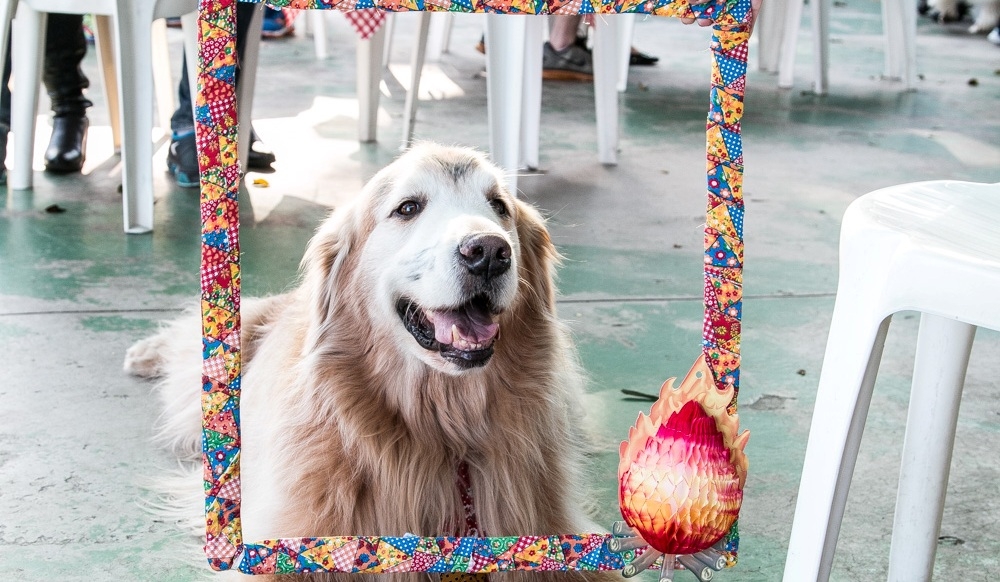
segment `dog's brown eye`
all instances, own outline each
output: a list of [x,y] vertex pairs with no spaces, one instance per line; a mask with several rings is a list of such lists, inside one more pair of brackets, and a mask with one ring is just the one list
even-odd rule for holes
[[402,217],[410,217],[414,216],[420,212],[421,206],[419,202],[411,200],[407,200],[400,204],[395,210],[395,214]]
[[501,198],[495,198],[490,201],[490,205],[498,215],[502,217],[507,216],[509,212],[508,208],[506,204]]

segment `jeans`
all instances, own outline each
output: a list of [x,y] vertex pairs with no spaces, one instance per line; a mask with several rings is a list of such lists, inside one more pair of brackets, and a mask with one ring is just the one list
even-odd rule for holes
[[[89,87],[89,81],[81,69],[80,65],[87,51],[87,46],[82,23],[83,15],[50,13],[47,20],[43,81],[51,101],[51,107],[55,117],[68,116],[83,116],[93,103],[84,97],[83,90]],[[11,95],[9,88],[9,83],[11,72],[11,49],[9,41],[0,90],[0,130],[9,131],[11,113],[10,109]]]
[[[181,77],[178,89],[178,107],[171,118],[171,130],[175,136],[183,135],[194,131],[194,122],[192,106],[192,97],[190,93],[188,73],[186,65],[186,58],[182,62]],[[237,35],[236,39],[237,51],[237,59],[236,82],[239,83],[240,73],[240,65],[244,55],[248,30],[254,11],[259,8],[257,4],[237,2],[236,14],[237,18]]]

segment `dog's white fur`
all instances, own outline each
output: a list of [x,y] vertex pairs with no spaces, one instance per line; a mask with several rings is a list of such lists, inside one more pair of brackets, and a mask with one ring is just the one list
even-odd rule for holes
[[[592,527],[580,510],[581,435],[575,429],[583,380],[569,335],[555,317],[553,271],[557,255],[538,212],[506,191],[500,170],[472,150],[420,144],[376,175],[353,206],[336,210],[314,236],[303,259],[301,286],[288,294],[243,303],[241,408],[244,540],[283,536],[459,534],[465,519],[456,484],[456,465],[464,461],[469,467],[477,518],[483,535],[549,534],[588,531]],[[431,315],[467,302],[474,287],[457,253],[466,237],[482,234],[501,238],[511,247],[510,270],[491,279],[488,289],[500,331],[487,364],[471,368],[420,345],[408,331],[396,307],[400,298],[408,298]],[[184,458],[198,458],[200,446],[200,360],[197,318],[189,317],[130,348],[124,369],[139,376],[161,378],[157,392],[164,411],[159,433],[162,441]]]

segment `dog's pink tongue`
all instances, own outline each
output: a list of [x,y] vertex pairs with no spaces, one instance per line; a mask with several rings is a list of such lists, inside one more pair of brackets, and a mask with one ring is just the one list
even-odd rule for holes
[[434,326],[436,340],[440,343],[450,345],[454,343],[453,329],[457,331],[459,338],[465,342],[475,344],[481,344],[491,341],[496,337],[499,327],[488,314],[475,310],[465,309],[450,311],[427,311],[426,315]]

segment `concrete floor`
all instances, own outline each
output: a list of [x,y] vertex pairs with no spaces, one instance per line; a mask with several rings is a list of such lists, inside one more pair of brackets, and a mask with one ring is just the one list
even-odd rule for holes
[[[34,192],[0,191],[0,580],[192,580],[204,570],[198,550],[190,551],[174,525],[154,519],[140,507],[146,487],[170,462],[148,442],[154,411],[146,386],[120,372],[125,347],[195,302],[198,291],[198,196],[173,186],[165,174],[165,149],[156,154],[156,225],[152,236],[126,236],[121,233],[120,169],[113,155],[100,88],[94,87],[89,161],[83,176],[58,177],[36,172]],[[934,178],[1000,182],[1000,49],[964,32],[964,26],[920,22],[918,57],[922,78],[915,93],[880,78],[883,55],[877,2],[846,0],[833,6],[830,95],[821,98],[808,93],[808,26],[803,28],[796,89],[779,90],[774,76],[754,71],[748,82],[744,127],[746,160],[746,286],[741,421],[753,434],[748,450],[751,466],[742,515],[740,565],[718,579],[771,582],[780,578],[837,277],[837,237],[842,212],[853,199],[882,186]],[[602,523],[615,519],[614,446],[646,403],[625,401],[620,389],[654,391],[665,377],[683,374],[699,352],[701,321],[701,227],[704,205],[703,146],[709,63],[708,32],[670,20],[648,19],[638,23],[634,45],[662,57],[658,67],[634,68],[623,101],[622,163],[612,168],[597,164],[592,89],[586,84],[545,83],[542,122],[542,170],[519,180],[522,194],[550,215],[552,235],[567,259],[561,275],[561,314],[572,323],[609,445],[592,477],[607,494],[597,500]],[[251,186],[243,205],[244,289],[250,295],[281,291],[292,284],[304,243],[327,209],[352,196],[366,179],[395,155],[404,99],[399,83],[388,79],[379,143],[359,145],[355,139],[354,50],[317,62],[309,40],[298,37],[264,43],[255,111],[256,128],[279,158],[265,188]],[[981,330],[974,347],[962,408],[935,579],[985,580],[1000,571],[1000,467],[1000,405],[998,401],[1000,334]],[[917,315],[901,314],[892,327],[842,532],[833,579],[884,579]],[[418,114],[418,138],[487,147],[484,58],[473,50],[483,23],[477,16],[457,17],[450,53],[425,76],[431,86]],[[406,63],[414,22],[402,15],[397,28],[393,62]],[[353,47],[352,34],[340,17],[331,17],[333,46]],[[90,54],[84,68],[97,80],[95,62]],[[43,116],[39,148],[48,140]],[[405,64],[392,67],[405,80]]]

